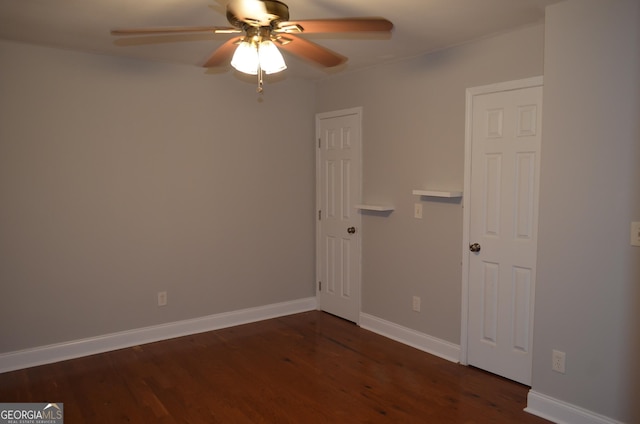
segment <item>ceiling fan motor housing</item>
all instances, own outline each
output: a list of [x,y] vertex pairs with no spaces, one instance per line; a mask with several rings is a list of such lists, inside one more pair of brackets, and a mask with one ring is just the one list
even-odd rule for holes
[[244,29],[248,26],[258,27],[271,26],[280,21],[289,21],[289,10],[286,4],[277,0],[259,0],[264,6],[266,13],[254,16],[238,16],[228,6],[226,15],[228,20],[231,25],[237,28]]

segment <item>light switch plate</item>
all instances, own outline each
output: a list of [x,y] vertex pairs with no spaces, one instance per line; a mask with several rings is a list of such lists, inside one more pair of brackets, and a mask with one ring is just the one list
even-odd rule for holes
[[640,222],[632,222],[631,225],[631,245],[640,247]]
[[422,204],[418,203],[415,203],[414,206],[414,218],[418,219],[422,219],[422,213],[423,207],[422,209]]

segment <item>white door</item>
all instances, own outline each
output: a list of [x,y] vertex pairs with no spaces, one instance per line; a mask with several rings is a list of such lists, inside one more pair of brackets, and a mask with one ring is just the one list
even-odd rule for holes
[[359,322],[360,306],[360,215],[354,206],[360,202],[361,190],[361,108],[357,108],[335,112],[318,114],[316,118],[316,127],[318,148],[317,161],[317,277],[318,281],[317,294],[320,309],[354,322]]
[[472,114],[469,124],[471,151],[469,188],[468,261],[468,293],[467,352],[469,364],[527,385],[531,384],[533,319],[533,306],[536,276],[536,259],[542,104],[541,78],[538,85],[468,96],[472,103],[468,109]]

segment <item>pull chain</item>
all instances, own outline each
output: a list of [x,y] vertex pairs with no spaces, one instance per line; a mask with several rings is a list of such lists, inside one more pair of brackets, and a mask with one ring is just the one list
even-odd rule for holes
[[258,67],[258,84],[257,93],[262,94],[263,92],[263,72],[261,67],[259,65]]

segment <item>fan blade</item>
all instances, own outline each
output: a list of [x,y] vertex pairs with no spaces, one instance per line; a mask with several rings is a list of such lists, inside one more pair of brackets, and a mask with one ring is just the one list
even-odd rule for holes
[[203,26],[198,27],[155,27],[143,28],[119,29],[111,30],[111,34],[117,36],[148,35],[159,34],[180,33],[203,32],[225,33],[236,32],[242,32],[238,29],[229,27]]
[[[279,43],[279,47],[288,52],[317,63],[326,67],[335,67],[347,61],[347,58],[322,46],[291,34],[286,34],[287,42],[285,43]],[[278,40],[276,36],[276,43]]]
[[233,56],[234,52],[237,47],[236,45],[242,38],[234,37],[223,44],[217,49],[216,49],[202,66],[206,68],[219,66],[228,64]]
[[330,19],[304,20],[285,22],[280,22],[277,28],[282,28],[285,33],[287,27],[295,28],[296,25],[300,25],[303,29],[303,33],[325,33],[358,32],[387,32],[393,30],[393,23],[386,19],[382,18],[345,18],[343,19]]

